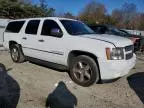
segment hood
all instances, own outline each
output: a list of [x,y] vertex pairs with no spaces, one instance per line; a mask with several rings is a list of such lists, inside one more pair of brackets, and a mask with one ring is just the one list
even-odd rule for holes
[[91,35],[84,35],[80,37],[83,37],[93,39],[99,40],[102,41],[108,42],[112,44],[117,47],[123,47],[128,46],[133,44],[131,40],[123,37],[113,35],[103,34],[93,34]]

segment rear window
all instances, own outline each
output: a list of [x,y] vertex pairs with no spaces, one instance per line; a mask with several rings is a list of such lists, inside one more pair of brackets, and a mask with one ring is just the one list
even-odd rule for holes
[[13,21],[15,22],[10,22],[7,26],[5,32],[18,33],[20,32],[18,31],[20,31],[22,27],[25,22],[26,21]]

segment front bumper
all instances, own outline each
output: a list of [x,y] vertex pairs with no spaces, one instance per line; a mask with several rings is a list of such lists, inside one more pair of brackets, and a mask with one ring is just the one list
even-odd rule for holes
[[113,79],[124,76],[124,75],[128,74],[131,69],[135,66],[136,60],[136,55],[134,54],[132,58],[128,60],[109,60],[105,61],[103,60],[99,60],[100,71],[101,79],[104,80],[108,80]]

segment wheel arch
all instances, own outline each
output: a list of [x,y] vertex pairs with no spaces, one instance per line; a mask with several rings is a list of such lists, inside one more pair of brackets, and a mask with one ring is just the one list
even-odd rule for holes
[[80,55],[86,55],[92,58],[93,58],[96,63],[97,64],[100,77],[101,80],[100,68],[98,60],[98,57],[95,55],[91,53],[86,51],[77,50],[73,50],[69,52],[67,61],[68,67],[69,70],[71,59],[74,57],[76,57]]
[[24,53],[23,53],[21,44],[20,44],[15,41],[9,41],[9,50],[11,54],[11,58],[12,56],[12,51],[13,47],[16,47],[18,52],[17,60],[15,60],[12,58],[13,61],[17,63],[21,63],[25,61]]
[[10,45],[17,44],[21,47],[21,46],[22,45],[17,42],[13,40],[9,41],[9,48],[12,46]]

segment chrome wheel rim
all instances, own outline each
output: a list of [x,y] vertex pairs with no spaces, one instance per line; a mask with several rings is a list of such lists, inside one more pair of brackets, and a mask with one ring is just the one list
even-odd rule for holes
[[80,61],[78,62],[74,65],[73,72],[74,72],[74,76],[78,81],[82,82],[86,82],[90,81],[92,73],[92,71],[90,65],[84,62]]
[[11,53],[13,60],[17,61],[18,59],[18,55],[19,57],[18,52],[16,48],[13,48],[11,51]]

